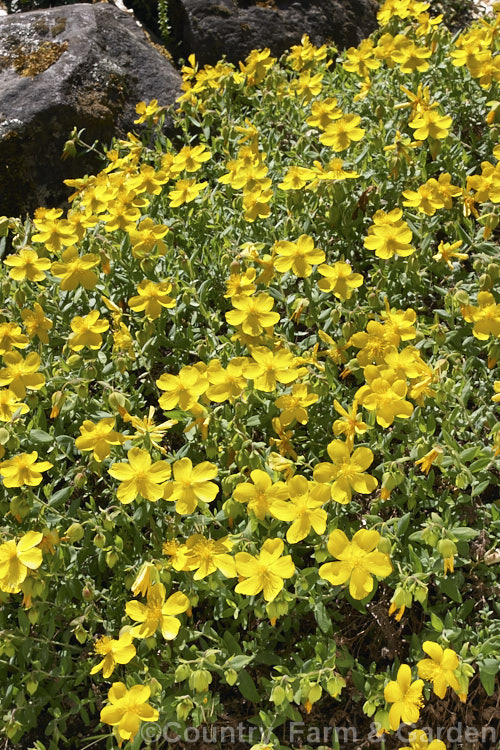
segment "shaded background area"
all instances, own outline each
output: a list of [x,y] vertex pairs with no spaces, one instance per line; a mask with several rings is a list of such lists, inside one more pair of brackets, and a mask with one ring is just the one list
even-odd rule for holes
[[[170,39],[162,31],[160,18],[162,13],[168,14],[168,0],[125,0],[126,7],[132,9],[137,17],[145,27],[161,39],[174,55],[177,50],[169,48],[173,46]],[[471,23],[476,13],[476,0],[430,0],[430,11],[432,15],[443,14],[446,25],[454,32]],[[78,2],[87,0],[68,0],[64,1],[52,0],[3,0],[8,13],[12,13],[74,4]],[[234,0],[240,8],[247,8],[253,5],[259,5],[264,6],[269,3],[265,0]]]

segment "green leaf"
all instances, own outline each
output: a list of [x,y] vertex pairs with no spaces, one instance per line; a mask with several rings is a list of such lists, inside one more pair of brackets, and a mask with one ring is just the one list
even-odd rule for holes
[[237,685],[243,697],[253,703],[260,703],[261,699],[254,681],[250,675],[244,669],[240,674]]
[[440,581],[439,586],[440,590],[454,601],[458,603],[462,603],[462,597],[458,588],[455,582],[450,578],[445,578]]
[[431,625],[434,630],[441,633],[444,628],[444,624],[442,620],[433,612],[431,612],[430,617],[431,621]]
[[48,445],[52,443],[54,439],[50,434],[40,429],[32,429],[29,434],[29,438],[30,442],[35,446],[44,446]]
[[314,607],[314,614],[319,627],[324,634],[332,633],[332,623],[325,606],[322,601],[318,601]]
[[225,663],[224,668],[226,669],[230,668],[238,671],[249,664],[254,658],[253,654],[249,656],[241,654],[232,657]]
[[57,507],[61,505],[70,497],[73,492],[74,488],[73,486],[67,486],[57,491],[52,495],[48,501],[48,505],[52,507]]
[[403,535],[407,529],[409,525],[412,514],[410,513],[405,513],[399,520],[397,524],[396,531],[396,535],[399,536]]
[[492,696],[495,691],[495,687],[496,675],[500,667],[499,661],[495,659],[486,659],[481,663],[479,663],[479,673],[481,682],[488,696]]

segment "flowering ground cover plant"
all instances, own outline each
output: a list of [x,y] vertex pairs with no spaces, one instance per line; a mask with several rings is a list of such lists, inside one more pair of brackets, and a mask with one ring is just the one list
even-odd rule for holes
[[[306,36],[278,61],[266,50],[256,50],[237,68],[224,62],[200,69],[192,56],[184,67],[175,143],[162,134],[164,110],[157,101],[138,104],[137,132],[105,152],[101,173],[70,181],[70,210],[41,207],[27,220],[3,218],[0,338],[0,494],[3,513],[0,549],[0,698],[3,734],[13,747],[139,747],[154,738],[156,748],[169,745],[162,728],[245,723],[265,733],[258,749],[297,747],[286,731],[290,722],[304,722],[303,748],[322,744],[306,727],[354,726],[358,743],[369,737],[389,748],[401,747],[400,724],[414,724],[410,747],[443,750],[453,743],[430,734],[457,726],[498,730],[500,506],[498,496],[500,469],[500,315],[497,207],[500,197],[498,11],[454,38],[417,0],[387,0],[379,10],[379,31],[341,56],[331,47],[314,47]],[[483,738],[464,742],[461,747],[494,747]]]

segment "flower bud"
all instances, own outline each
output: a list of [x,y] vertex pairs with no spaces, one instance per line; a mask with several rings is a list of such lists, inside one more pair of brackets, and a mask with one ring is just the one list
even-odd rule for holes
[[91,601],[94,597],[94,592],[90,584],[88,583],[83,587],[82,592],[82,596],[85,601]]
[[233,686],[236,682],[238,678],[238,674],[235,669],[230,668],[230,669],[225,670],[224,675],[226,682],[229,686]]
[[273,703],[277,706],[279,706],[284,702],[286,697],[284,688],[278,685],[272,690],[270,698]]
[[189,715],[190,712],[194,706],[194,704],[189,698],[185,698],[178,703],[176,707],[176,714],[177,718],[181,721],[185,721]]
[[382,552],[384,554],[390,554],[392,547],[392,545],[390,541],[387,537],[381,537],[378,543],[377,547],[378,551]]
[[109,568],[113,568],[114,566],[117,562],[119,558],[118,554],[115,550],[111,550],[107,552],[106,557],[106,564],[107,564]]
[[307,697],[307,700],[312,704],[320,700],[322,693],[322,688],[320,684],[316,684],[310,687]]
[[488,290],[492,288],[493,284],[491,277],[488,273],[483,273],[479,278],[479,284],[481,291]]
[[174,678],[175,682],[182,682],[190,676],[191,671],[190,667],[186,664],[179,664],[176,669],[174,674]]
[[460,289],[455,293],[454,298],[457,302],[459,305],[464,306],[469,304],[469,296],[465,290],[461,289]]
[[83,538],[84,534],[84,530],[83,526],[79,523],[74,523],[69,526],[70,527],[66,530],[65,535],[72,544],[79,541]]
[[106,540],[106,539],[105,535],[100,532],[98,532],[95,536],[93,540],[94,545],[99,548],[101,549],[105,546]]
[[444,539],[440,539],[437,544],[437,550],[444,558],[449,557],[457,553],[457,549],[456,544],[451,540],[446,538]]
[[20,308],[24,306],[26,300],[26,296],[23,290],[22,290],[18,288],[15,293],[14,295],[14,299],[16,303]]
[[337,697],[345,685],[345,679],[341,675],[337,675],[330,678],[327,683],[327,690],[331,697]]
[[192,673],[189,679],[189,686],[197,692],[199,693],[208,691],[207,690],[212,681],[212,677],[211,673],[207,670],[203,669],[198,669]]

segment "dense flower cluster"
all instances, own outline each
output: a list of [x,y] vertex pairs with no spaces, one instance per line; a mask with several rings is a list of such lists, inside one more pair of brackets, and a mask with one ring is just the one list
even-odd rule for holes
[[[436,714],[435,701],[467,702],[470,679],[485,700],[494,693],[499,634],[491,620],[499,612],[493,571],[500,539],[500,512],[495,494],[500,466],[500,430],[497,422],[500,315],[496,204],[500,201],[497,13],[453,38],[420,0],[385,0],[378,11],[379,31],[340,55],[330,46],[315,47],[307,36],[278,61],[267,49],[254,51],[236,67],[225,62],[200,68],[192,55],[182,69],[183,83],[175,117],[180,139],[176,146],[162,132],[165,108],[156,101],[138,103],[136,124],[145,126],[105,151],[100,173],[67,181],[70,209],[39,207],[30,220],[0,219],[3,305],[0,314],[0,486],[4,517],[0,539],[1,673],[12,686],[2,699],[4,730],[15,743],[48,711],[47,734],[61,744],[76,711],[84,723],[108,725],[111,741],[136,743],[142,722],[212,723],[223,713],[227,690],[236,690],[257,709],[253,719],[277,748],[278,716],[297,721],[325,696],[355,704],[386,733]],[[418,728],[410,736],[411,748],[446,749]]]

